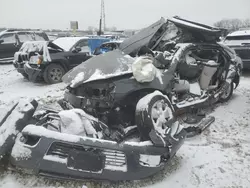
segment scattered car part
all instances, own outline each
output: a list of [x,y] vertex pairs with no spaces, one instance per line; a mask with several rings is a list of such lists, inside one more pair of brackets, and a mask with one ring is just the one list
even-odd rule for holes
[[185,127],[185,131],[187,132],[187,138],[190,138],[196,136],[200,134],[205,130],[215,121],[215,117],[214,116],[210,116],[205,118],[197,125],[195,126],[190,126],[186,128]]
[[15,139],[17,135],[27,124],[31,118],[34,112],[37,105],[36,101],[23,101],[21,100],[17,103],[16,103],[9,108],[6,109],[6,113],[1,117],[0,122],[0,159],[10,152],[15,142]]
[[[115,132],[97,119],[87,114],[83,111],[79,109],[70,110],[55,112],[48,110],[37,111],[33,116],[36,120],[35,124],[27,125],[18,136],[12,149],[10,158],[10,162],[12,166],[35,174],[53,178],[76,179],[92,179],[116,181],[125,180],[137,180],[151,176],[164,168],[169,160],[174,156],[185,140],[186,131],[180,128],[178,132],[173,132],[164,138],[167,144],[164,145],[155,143],[150,140],[140,141],[138,133],[133,139],[124,137],[120,143],[116,141]],[[92,128],[92,132],[84,133],[77,131],[78,128],[82,129],[81,125],[86,129]],[[136,130],[136,126],[124,130],[125,135],[131,134],[131,130]],[[76,115],[82,119],[81,123],[76,122],[77,118],[70,119]],[[68,132],[73,126],[75,135]],[[64,128],[69,129],[65,132]],[[134,141],[135,137],[138,141]],[[156,140],[152,135],[153,140]]]

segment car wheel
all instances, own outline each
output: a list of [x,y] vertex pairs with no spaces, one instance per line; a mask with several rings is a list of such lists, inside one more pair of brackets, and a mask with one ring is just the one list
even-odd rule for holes
[[174,110],[170,102],[165,96],[161,95],[155,95],[149,94],[144,97],[137,103],[136,110],[136,116],[135,118],[138,129],[140,133],[142,141],[143,140],[150,140],[150,133],[152,130],[155,131],[160,134],[166,134],[166,132],[172,125],[175,121],[174,112]]
[[234,88],[234,86],[233,81],[224,92],[221,96],[220,99],[221,102],[227,102],[232,96]]
[[45,69],[44,74],[44,78],[45,82],[49,84],[53,84],[61,82],[62,78],[65,73],[65,71],[63,67],[59,64],[52,64],[48,65]]

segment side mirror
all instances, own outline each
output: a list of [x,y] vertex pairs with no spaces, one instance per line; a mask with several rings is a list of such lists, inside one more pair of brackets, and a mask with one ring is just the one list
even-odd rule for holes
[[5,40],[0,39],[0,43],[1,45],[4,41]]
[[81,48],[79,47],[77,47],[72,50],[73,53],[77,53],[81,51]]

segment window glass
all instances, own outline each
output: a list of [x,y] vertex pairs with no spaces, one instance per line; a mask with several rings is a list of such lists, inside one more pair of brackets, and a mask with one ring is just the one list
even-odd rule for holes
[[21,43],[23,43],[27,41],[33,41],[34,39],[32,35],[33,34],[27,33],[19,33],[18,36]]
[[81,48],[81,52],[90,52],[90,49],[88,45],[88,40],[83,40],[79,42],[76,46],[76,48]]
[[40,35],[36,33],[34,33],[34,37],[36,41],[45,41],[44,37],[43,37]]
[[13,34],[6,34],[2,36],[1,35],[0,40],[2,40],[4,41],[0,44],[12,44],[16,43],[15,35]]

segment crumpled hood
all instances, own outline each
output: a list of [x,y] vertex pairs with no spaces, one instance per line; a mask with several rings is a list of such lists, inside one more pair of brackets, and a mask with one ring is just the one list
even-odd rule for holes
[[73,88],[74,88],[83,83],[101,79],[106,79],[112,77],[119,76],[127,74],[132,73],[131,66],[135,59],[131,57],[123,52],[119,50],[113,50],[115,51],[108,52],[91,58],[74,68],[63,76],[63,79],[62,77],[63,82],[69,85]]

